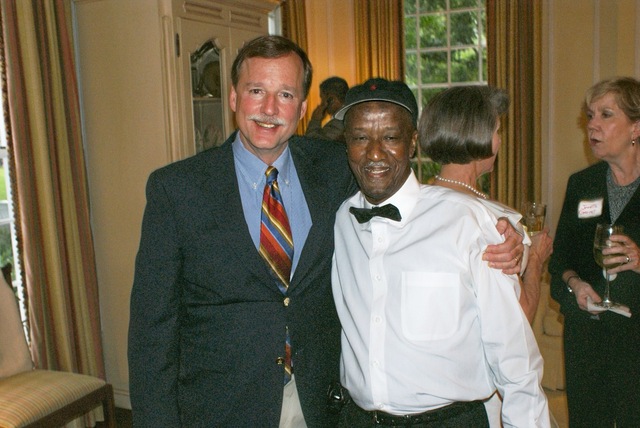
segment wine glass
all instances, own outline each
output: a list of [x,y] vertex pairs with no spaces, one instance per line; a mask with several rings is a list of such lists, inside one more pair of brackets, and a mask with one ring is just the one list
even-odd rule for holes
[[523,205],[522,222],[530,236],[533,236],[543,230],[546,212],[546,204],[538,202],[527,201]]
[[595,261],[603,270],[604,275],[606,279],[606,285],[604,295],[602,301],[593,304],[605,310],[619,305],[610,300],[610,276],[607,270],[620,266],[623,262],[613,263],[606,263],[609,259],[621,256],[620,254],[612,254],[602,255],[602,249],[619,246],[619,244],[611,240],[609,236],[623,233],[623,226],[611,224],[597,224],[594,239],[594,245],[593,250]]

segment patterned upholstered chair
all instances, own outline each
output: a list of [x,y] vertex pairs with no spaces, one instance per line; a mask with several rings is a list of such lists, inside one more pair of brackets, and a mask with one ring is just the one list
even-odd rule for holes
[[115,428],[115,412],[112,386],[99,378],[67,372],[34,369],[24,334],[13,290],[0,275],[0,427],[5,428],[34,427],[60,427],[86,414],[96,408],[102,406],[106,427]]

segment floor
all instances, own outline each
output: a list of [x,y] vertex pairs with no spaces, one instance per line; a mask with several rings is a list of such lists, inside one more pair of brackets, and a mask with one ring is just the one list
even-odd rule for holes
[[[131,410],[124,409],[120,408],[115,408],[116,418],[116,428],[132,428],[132,423]],[[97,421],[95,428],[104,428],[106,424]]]
[[132,428],[132,421],[131,410],[116,408],[116,422],[118,428]]

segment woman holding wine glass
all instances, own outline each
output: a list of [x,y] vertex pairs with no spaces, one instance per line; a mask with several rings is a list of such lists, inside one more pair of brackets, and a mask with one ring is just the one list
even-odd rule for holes
[[[640,101],[640,81],[627,77],[602,80],[587,91],[584,104],[589,142],[593,155],[602,161],[572,175],[569,180],[554,243],[554,252],[549,265],[552,281],[551,294],[560,304],[565,317],[564,340],[566,383],[570,427],[640,427],[640,251],[637,244],[640,240]],[[610,280],[610,299],[629,308],[632,316],[628,317],[607,310],[606,287]],[[624,229],[602,239],[596,234],[597,224],[619,225]],[[590,301],[598,303],[603,307],[589,306]],[[601,265],[595,262],[602,256]],[[606,247],[599,254],[599,247]]]

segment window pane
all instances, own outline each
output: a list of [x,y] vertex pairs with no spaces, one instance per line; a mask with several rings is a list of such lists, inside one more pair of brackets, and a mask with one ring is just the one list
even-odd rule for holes
[[477,20],[478,16],[476,12],[463,12],[461,13],[453,13],[450,15],[451,23],[451,46],[468,45],[478,45],[478,24]]
[[422,48],[429,47],[439,47],[446,46],[446,19],[445,15],[428,15],[420,17],[420,45]]
[[423,108],[428,104],[429,100],[435,96],[437,94],[443,91],[446,88],[440,87],[442,88],[437,88],[423,89],[422,94],[422,102],[421,104]]
[[[406,71],[405,80],[412,90],[422,109],[434,95],[455,84],[487,84],[486,23],[485,0],[404,0],[405,22],[405,49]],[[417,158],[412,160],[412,166],[421,182],[428,182],[436,172],[435,168],[440,167],[418,153]]]
[[481,21],[481,26],[480,42],[481,46],[485,47],[485,49],[487,44],[486,37],[486,27],[487,29],[486,20],[486,12],[484,9],[480,11]]
[[3,221],[0,224],[0,267],[4,266],[8,263],[13,264],[13,257],[11,237],[11,230],[8,212],[8,202],[4,200],[0,202],[0,215]]
[[479,77],[479,58],[477,50],[469,48],[467,49],[451,50],[451,78],[452,82],[469,82],[478,81]]
[[487,56],[487,51],[486,49],[482,49],[482,82],[488,82],[488,68],[487,63],[488,65]]
[[446,10],[446,0],[419,0],[419,11],[423,13],[426,12],[441,11]]
[[1,159],[0,162],[0,201],[4,201],[7,200],[7,186],[6,179],[7,175],[5,172],[4,161],[3,163]]
[[453,9],[477,7],[479,6],[479,0],[450,0],[450,8]]
[[419,69],[418,66],[418,55],[413,53],[406,53],[406,75],[405,82],[410,86],[417,86],[418,84]]
[[4,162],[0,161],[0,268],[10,262],[13,264],[13,260],[11,234],[11,219],[9,209],[9,202],[7,199],[7,189],[6,176]]
[[447,76],[447,52],[427,52],[421,54],[420,68],[422,81],[423,84],[432,83],[445,83],[448,81]]
[[416,7],[416,0],[405,0],[404,3],[404,11],[405,15],[408,15],[415,14],[417,10]]
[[404,21],[405,41],[405,49],[417,49],[416,26],[417,21],[415,17],[406,17]]

